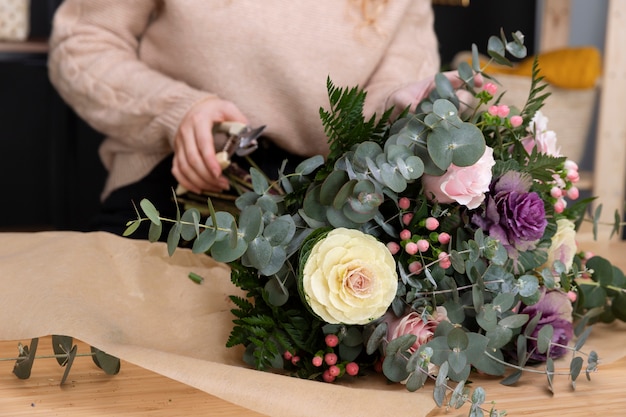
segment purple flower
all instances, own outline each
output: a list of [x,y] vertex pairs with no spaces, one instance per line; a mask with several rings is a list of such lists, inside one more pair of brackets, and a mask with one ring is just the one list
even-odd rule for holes
[[492,237],[499,240],[505,247],[512,258],[516,258],[518,252],[534,249],[536,244],[544,234],[547,223],[543,201],[537,193],[529,191],[533,181],[530,177],[518,172],[510,171],[505,174],[494,184],[492,194],[487,200],[486,208],[483,213],[474,215],[472,219],[473,223],[480,227]]
[[[555,359],[564,356],[567,352],[566,347],[573,336],[572,314],[573,310],[570,300],[566,294],[558,290],[546,291],[544,288],[540,300],[536,304],[529,306],[522,306],[520,313],[529,315],[530,320],[541,312],[541,317],[536,327],[530,336],[536,339],[539,332],[545,325],[551,325],[554,331],[553,333],[552,342],[559,345],[551,345],[549,352],[549,357]],[[548,355],[537,351],[537,341],[529,339],[528,341],[527,350],[530,354],[530,361],[536,361],[545,362]]]

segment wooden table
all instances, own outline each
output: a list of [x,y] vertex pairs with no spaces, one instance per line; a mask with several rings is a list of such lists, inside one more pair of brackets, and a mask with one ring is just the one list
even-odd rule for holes
[[[77,357],[65,385],[59,384],[64,371],[54,359],[36,359],[30,379],[20,381],[12,373],[13,361],[0,362],[0,416],[120,416],[223,416],[257,417],[261,415],[132,364],[123,362],[121,372],[114,376],[107,376],[86,357]],[[557,415],[578,416],[620,416],[626,408],[626,400],[623,395],[626,384],[626,358],[602,367],[599,373],[593,376],[590,383],[581,378],[577,392],[571,392],[565,377],[557,386],[557,392],[553,398],[547,393],[545,376],[524,374],[522,387],[511,388],[498,385],[499,378],[484,384],[482,380],[478,381],[510,416],[528,415],[550,417]],[[596,244],[585,242],[580,247],[592,250],[616,262],[621,268],[626,268],[626,243]],[[0,358],[16,356],[18,341],[10,342],[0,342]],[[38,355],[52,354],[51,340],[47,337],[40,339]],[[467,411],[434,410],[429,416],[467,416]],[[90,351],[85,344],[78,342],[78,354]],[[626,340],[626,333],[619,331],[620,337]]]
[[[235,405],[196,389],[129,363],[122,362],[120,373],[110,377],[97,367],[89,357],[76,357],[65,384],[59,385],[65,369],[58,365],[57,360],[40,358],[35,360],[30,379],[19,380],[12,372],[14,361],[0,361],[0,416],[61,416],[65,417],[80,416],[170,416],[258,417],[262,415]],[[18,356],[18,341],[14,342],[0,342],[0,357],[5,358]],[[37,356],[53,354],[50,336],[39,339]],[[89,352],[89,346],[79,341],[74,341],[78,347],[78,354]],[[30,344],[30,340],[23,340],[22,344]]]

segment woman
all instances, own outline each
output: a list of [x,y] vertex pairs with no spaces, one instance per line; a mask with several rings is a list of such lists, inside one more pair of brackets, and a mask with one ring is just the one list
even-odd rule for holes
[[327,153],[328,144],[319,116],[319,107],[327,104],[326,80],[329,76],[335,85],[350,87],[358,85],[367,91],[366,114],[379,113],[393,105],[400,109],[415,103],[430,90],[439,62],[430,0],[327,0],[305,1],[277,0],[65,0],[55,14],[49,59],[50,79],[66,102],[86,121],[107,136],[99,152],[109,174],[102,196],[104,214],[96,228],[121,233],[126,221],[135,217],[131,201],[147,197],[158,204],[171,198],[171,189],[177,183],[194,192],[226,190],[229,186],[214,156],[223,146],[222,140],[212,135],[213,125],[225,121],[241,122],[254,126],[267,125],[264,136],[274,145],[266,153],[278,161],[290,157],[300,158]]

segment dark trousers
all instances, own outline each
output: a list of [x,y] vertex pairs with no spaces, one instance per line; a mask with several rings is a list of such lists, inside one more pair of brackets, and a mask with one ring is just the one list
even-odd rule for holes
[[[172,161],[173,156],[169,156],[160,163],[145,177],[137,182],[113,191],[103,203],[100,212],[92,221],[92,230],[107,231],[121,236],[126,228],[126,223],[137,218],[137,214],[134,207],[136,206],[140,214],[145,217],[139,206],[140,201],[145,198],[151,201],[158,210],[161,216],[173,219],[176,218],[176,207],[173,197],[173,193],[177,186],[177,182],[171,173]],[[277,147],[268,141],[261,139],[259,147],[250,157],[254,160],[270,179],[276,179],[283,160],[288,159],[285,173],[291,173],[303,158],[289,153]],[[130,237],[140,239],[146,239],[148,235],[149,221],[144,221],[141,228],[134,232]],[[236,162],[244,168],[248,169],[248,164],[242,159],[235,158]],[[163,230],[162,239],[167,238],[167,231]]]

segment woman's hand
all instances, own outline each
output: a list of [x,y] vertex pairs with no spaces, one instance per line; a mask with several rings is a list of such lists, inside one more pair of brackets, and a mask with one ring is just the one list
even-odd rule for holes
[[[430,94],[435,87],[435,79],[433,77],[416,82],[408,84],[402,88],[395,91],[388,99],[388,107],[394,106],[398,114],[409,106],[411,111],[414,111],[419,103]],[[448,71],[442,73],[450,82],[453,88],[457,90],[457,95],[461,103],[461,108],[463,109],[463,103],[470,103],[472,98],[469,92],[457,89],[463,86],[463,82],[459,76],[458,71]],[[475,86],[480,87],[483,83],[483,77],[479,74],[474,77]]]
[[228,180],[222,175],[222,169],[217,161],[213,132],[213,128],[216,123],[231,121],[239,122],[247,124],[247,119],[233,103],[216,98],[211,98],[195,104],[182,119],[174,140],[174,153],[172,173],[181,186],[192,192],[199,193],[203,191],[219,192],[229,188]]

